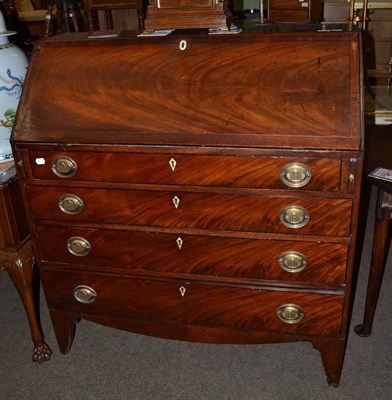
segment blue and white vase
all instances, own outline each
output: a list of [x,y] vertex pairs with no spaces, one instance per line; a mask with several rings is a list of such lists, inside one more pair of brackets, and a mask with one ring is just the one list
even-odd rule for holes
[[0,11],[0,163],[13,159],[10,143],[10,137],[19,101],[22,91],[24,81],[28,66],[28,60],[23,51],[13,44],[9,42],[8,37],[17,33],[14,31],[8,31],[6,27],[3,14]]

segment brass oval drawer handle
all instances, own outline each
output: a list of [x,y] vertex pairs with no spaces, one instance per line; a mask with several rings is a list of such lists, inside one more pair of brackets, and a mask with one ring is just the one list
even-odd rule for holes
[[281,210],[279,217],[282,223],[287,227],[296,229],[305,226],[309,222],[310,218],[309,212],[303,207],[295,205],[291,205],[286,207]]
[[299,306],[295,304],[283,304],[277,308],[276,313],[280,320],[287,324],[294,324],[298,323],[303,319],[305,314],[304,313],[303,309]]
[[296,188],[302,187],[309,183],[311,179],[312,175],[310,170],[308,166],[302,163],[298,163],[292,162],[294,163],[289,163],[282,167],[280,174],[281,179],[284,184],[289,187]]
[[72,237],[68,239],[67,244],[67,248],[70,253],[76,256],[78,256],[82,257],[88,255],[91,249],[91,246],[89,242],[85,239],[81,237]]
[[67,178],[72,177],[75,173],[77,169],[77,165],[75,161],[71,158],[67,156],[60,156],[53,159],[52,163],[51,168],[55,175],[62,178]]
[[75,299],[81,303],[85,304],[89,304],[95,301],[97,297],[97,295],[96,291],[92,288],[88,286],[82,285],[78,285],[80,286],[75,287],[73,291],[73,295]]
[[301,253],[294,251],[289,251],[282,253],[279,257],[278,261],[281,268],[285,271],[293,273],[296,273],[301,271],[304,270],[307,265],[307,258]]
[[59,199],[58,204],[61,211],[67,214],[74,215],[78,214],[83,210],[84,206],[84,204],[81,198],[73,194],[63,194]]

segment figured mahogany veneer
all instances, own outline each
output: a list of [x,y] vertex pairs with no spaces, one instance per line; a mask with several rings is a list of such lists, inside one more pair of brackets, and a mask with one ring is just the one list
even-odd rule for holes
[[[114,153],[100,152],[92,153],[69,151],[66,156],[72,158],[79,167],[73,180],[82,181],[152,184],[170,184],[200,186],[220,186],[251,188],[276,188],[285,189],[289,188],[281,181],[280,172],[285,165],[298,161],[298,157],[288,157],[264,156],[255,156],[255,151],[250,151],[248,155],[239,153],[230,156],[217,153],[210,155],[175,153],[150,153],[151,149],[144,149],[144,153]],[[313,177],[303,190],[315,190],[336,191],[340,190],[340,177],[342,165],[341,158],[330,158],[310,157],[305,154],[301,159],[306,163]],[[30,156],[30,161],[34,178],[64,181],[64,179],[53,174],[51,163],[39,164],[35,161],[43,157],[52,160],[62,156],[63,152],[41,152],[31,151]],[[98,175],[94,167],[100,165],[100,174]],[[169,165],[174,161],[173,166]]]
[[[172,191],[103,189],[56,187],[33,186],[28,188],[28,202],[36,220],[53,220],[71,223],[71,221],[85,223],[123,224],[144,226],[223,230],[266,233],[294,233],[293,229],[280,222],[280,213],[283,208],[293,205],[300,206],[306,209],[310,216],[309,221],[301,230],[302,235],[315,235],[348,236],[350,232],[352,201],[348,199],[296,197],[240,194],[219,194],[211,192],[196,192]],[[84,208],[79,214],[71,215],[63,212],[59,206],[59,199],[68,193],[83,200]],[[174,203],[176,198],[179,202],[177,208]]]
[[50,39],[35,48],[12,139],[19,170],[22,191],[47,300],[60,349],[64,354],[70,350],[77,320],[86,319],[112,327],[165,338],[215,343],[261,343],[309,341],[320,351],[330,386],[338,385],[342,368],[350,313],[355,244],[362,161],[362,102],[359,36],[354,32],[301,32],[296,31],[261,32],[211,36],[205,32],[175,33],[163,38],[138,38],[131,34],[121,34],[117,39],[91,40],[80,34]]
[[[173,35],[163,38],[120,37],[116,42],[71,39],[66,46],[60,46],[56,40],[50,40],[34,54],[37,60],[30,68],[29,76],[37,82],[55,82],[61,78],[61,84],[51,84],[51,91],[42,85],[30,85],[24,96],[27,106],[19,110],[18,139],[22,141],[50,143],[119,144],[181,145],[265,148],[324,149],[357,149],[361,143],[359,136],[361,108],[358,74],[360,65],[349,60],[359,56],[357,46],[352,47],[349,33],[322,34],[310,31],[307,35],[277,33],[247,34],[233,36]],[[186,38],[187,48],[180,51],[179,42]],[[288,47],[292,56],[287,61]],[[73,62],[69,63],[70,52]]]
[[[49,263],[59,260],[78,269],[80,264],[85,268],[100,268],[104,271],[123,268],[141,272],[154,271],[171,276],[179,276],[198,275],[210,277],[228,277],[303,282],[312,282],[344,284],[345,280],[347,253],[347,245],[333,243],[305,242],[282,240],[250,239],[246,238],[196,235],[181,232],[177,234],[172,233],[119,230],[104,230],[72,227],[64,228],[57,226],[43,226],[37,225],[36,230],[41,246],[43,262]],[[279,260],[284,252],[293,251],[303,254],[307,260],[307,267],[300,271],[289,273],[280,267]],[[68,241],[74,237],[80,237],[90,242],[91,250],[86,256],[79,257],[69,252],[67,247]]]
[[[335,294],[324,294],[285,292],[268,290],[206,284],[198,284],[185,281],[170,282],[112,277],[87,274],[89,275],[44,271],[44,279],[48,284],[47,295],[53,307],[58,310],[68,310],[73,309],[74,298],[72,294],[75,287],[81,285],[91,286],[100,294],[93,303],[80,306],[80,313],[85,314],[100,314],[104,308],[106,314],[116,317],[128,316],[133,319],[152,320],[167,323],[250,330],[264,330],[288,333],[337,336],[340,332],[343,296]],[[276,316],[275,309],[283,303],[300,303],[307,317],[300,327],[282,322]],[[179,291],[182,287],[184,291],[184,295]]]
[[309,0],[305,1],[301,0],[269,0],[268,5],[268,20],[271,22],[309,22],[320,21],[322,18],[323,9],[321,0]]

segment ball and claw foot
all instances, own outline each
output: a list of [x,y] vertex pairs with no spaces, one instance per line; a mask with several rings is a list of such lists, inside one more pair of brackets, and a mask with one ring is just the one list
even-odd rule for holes
[[45,361],[49,361],[51,357],[52,353],[51,349],[50,348],[47,344],[43,343],[43,344],[36,346],[35,347],[33,353],[33,362],[37,362],[40,364]]

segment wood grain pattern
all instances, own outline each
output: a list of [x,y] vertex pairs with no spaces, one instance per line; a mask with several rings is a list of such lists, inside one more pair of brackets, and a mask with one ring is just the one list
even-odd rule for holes
[[309,0],[305,2],[296,0],[268,0],[268,20],[271,22],[310,22],[321,21],[323,17],[323,6],[321,0]]
[[[80,269],[87,266],[100,267],[110,270],[119,269],[152,271],[180,276],[186,274],[247,279],[268,279],[274,281],[314,282],[344,284],[346,276],[347,245],[331,243],[308,242],[281,240],[262,240],[227,237],[200,236],[185,234],[171,234],[155,232],[106,230],[53,226],[36,226],[36,232],[40,245],[42,261],[59,264],[60,269],[64,263],[74,265]],[[307,265],[304,270],[294,273],[284,271],[279,265],[279,257],[286,251],[294,251],[302,253],[307,259]],[[75,256],[68,251],[67,246],[68,239],[75,236],[84,238],[90,243],[91,249],[88,255],[84,257]],[[180,249],[177,243],[179,237],[183,241]]]
[[[119,317],[125,315],[129,318],[160,321],[175,324],[185,324],[253,330],[262,330],[319,335],[338,335],[340,330],[343,295],[300,293],[255,289],[196,284],[183,281],[169,282],[97,276],[93,274],[78,274],[44,271],[43,281],[47,289],[46,294],[51,308],[58,310],[78,312],[81,316],[85,313],[106,315]],[[276,314],[276,308],[285,303],[295,303],[303,308],[306,317],[299,323],[290,325],[280,321]],[[86,285],[93,288],[98,295],[94,303],[82,304],[75,300],[72,294],[74,288],[79,285]],[[183,297],[178,289],[183,286],[186,290]]]
[[[299,10],[303,9],[303,7],[301,7],[301,2],[297,0],[269,0],[269,5],[270,9],[294,10],[296,9]],[[311,0],[307,3],[315,3],[319,0]]]
[[[278,233],[324,236],[322,235],[346,237],[350,234],[352,201],[348,199],[304,198],[276,196],[261,196],[202,193],[192,193],[181,191],[164,191],[88,189],[77,187],[73,188],[29,186],[27,192],[29,207],[36,220],[50,220],[63,221],[69,224],[73,222],[93,222],[100,224],[123,224],[143,226],[168,227]],[[308,210],[310,217],[308,224],[298,229],[287,227],[280,222],[279,216],[282,209],[292,205],[300,206]],[[83,200],[84,207],[80,214],[74,215],[65,214],[58,206],[59,198],[68,193],[74,194]],[[173,201],[174,197],[179,198],[179,207],[175,208]]]
[[231,12],[229,8],[229,0],[222,0],[218,1],[212,0],[195,0],[191,1],[187,0],[151,0],[147,9],[147,13],[145,25],[147,31],[165,29],[218,28],[227,29],[231,24]]
[[[43,44],[40,50],[34,54],[35,61],[30,71],[25,95],[22,100],[21,115],[14,131],[14,140],[25,139],[34,141],[38,136],[46,141],[61,141],[104,142],[106,136],[100,132],[110,133],[116,143],[146,142],[157,143],[164,142],[198,144],[264,145],[271,147],[287,146],[314,148],[358,148],[357,122],[359,94],[350,84],[347,53],[356,49],[357,43],[348,35],[345,40],[326,40],[320,36],[311,41],[299,41],[299,36],[293,33],[290,44],[252,35],[226,38],[197,37],[174,37],[152,40],[119,40],[114,45],[107,41],[88,46],[86,42],[74,42],[72,49],[73,63],[68,63],[69,49],[60,41],[57,46]],[[185,51],[179,50],[178,42],[185,38],[188,44]],[[292,56],[287,58],[287,48]],[[77,139],[76,132],[83,132]]]
[[[30,152],[30,159],[34,179],[53,179],[63,181],[71,179],[57,177],[51,169],[52,162],[56,157],[63,156],[70,157],[77,165],[76,173],[72,177],[72,181],[114,182],[125,183],[141,183],[210,186],[216,186],[291,189],[280,179],[280,173],[283,167],[290,163],[301,163],[307,166],[312,175],[311,181],[300,190],[311,190],[336,191],[340,189],[341,169],[341,159],[294,157],[259,157],[252,155],[248,156],[198,155],[146,153],[138,153],[136,148],[134,153],[72,152]],[[172,158],[175,162],[174,171],[169,165]],[[35,161],[45,159],[45,164],[39,164]]]

